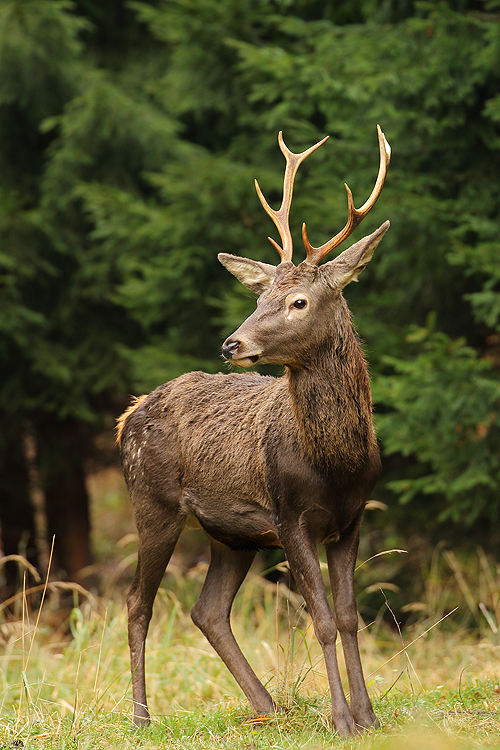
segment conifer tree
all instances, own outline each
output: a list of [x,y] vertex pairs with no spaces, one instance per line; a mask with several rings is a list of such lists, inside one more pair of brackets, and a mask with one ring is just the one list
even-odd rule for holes
[[[375,124],[380,122],[394,150],[386,188],[369,221],[391,220],[391,230],[369,274],[347,294],[370,359],[385,472],[377,497],[406,503],[400,513],[392,501],[391,518],[442,529],[438,523],[455,524],[455,532],[498,516],[500,399],[498,370],[499,316],[498,226],[499,222],[500,22],[497,3],[490,0],[311,2],[307,0],[162,0],[140,3],[51,0],[6,0],[0,4],[0,418],[2,425],[0,509],[4,551],[22,547],[33,559],[33,523],[29,519],[15,532],[9,497],[17,498],[29,517],[28,474],[21,443],[28,424],[38,443],[38,470],[46,491],[50,535],[55,529],[61,566],[70,577],[91,559],[88,547],[88,503],[84,483],[86,459],[94,453],[94,435],[111,428],[129,393],[141,393],[189,369],[220,370],[219,344],[255,306],[252,294],[241,292],[215,260],[219,250],[276,263],[275,252],[264,238],[273,230],[253,191],[256,176],[273,206],[280,198],[283,161],[275,142],[280,129],[292,150],[302,150],[328,133],[331,139],[299,172],[290,221],[300,259],[300,223],[307,221],[311,242],[319,244],[345,222],[344,179],[359,205],[370,191],[377,166]],[[77,560],[69,560],[64,548],[79,549]]]

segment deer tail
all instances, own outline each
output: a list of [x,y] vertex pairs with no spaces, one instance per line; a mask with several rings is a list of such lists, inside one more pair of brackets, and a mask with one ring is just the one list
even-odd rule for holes
[[145,399],[148,395],[146,394],[139,397],[133,396],[132,398],[132,402],[128,408],[117,418],[116,433],[116,442],[119,447],[121,447],[121,440],[124,427],[128,418]]

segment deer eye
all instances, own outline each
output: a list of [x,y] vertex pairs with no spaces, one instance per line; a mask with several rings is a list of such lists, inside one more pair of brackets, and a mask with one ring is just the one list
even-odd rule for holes
[[307,301],[303,299],[298,299],[294,301],[293,306],[295,308],[300,310],[304,309],[307,305]]

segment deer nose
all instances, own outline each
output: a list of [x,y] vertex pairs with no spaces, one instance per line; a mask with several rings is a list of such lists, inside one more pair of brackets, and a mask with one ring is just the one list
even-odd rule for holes
[[233,355],[237,352],[241,342],[235,340],[227,339],[222,346],[222,352],[223,356],[227,359],[231,359]]

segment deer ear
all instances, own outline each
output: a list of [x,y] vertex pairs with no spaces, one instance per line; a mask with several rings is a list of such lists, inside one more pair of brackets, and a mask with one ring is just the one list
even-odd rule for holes
[[390,222],[387,221],[373,233],[365,237],[344,251],[333,260],[319,267],[320,273],[325,275],[329,283],[333,286],[343,289],[346,285],[352,281],[358,281],[358,275],[366,266],[370,260],[376,247],[390,226]]
[[257,261],[232,255],[225,253],[218,253],[218,260],[245,286],[256,293],[260,294],[270,287],[274,279],[277,270],[275,266]]

